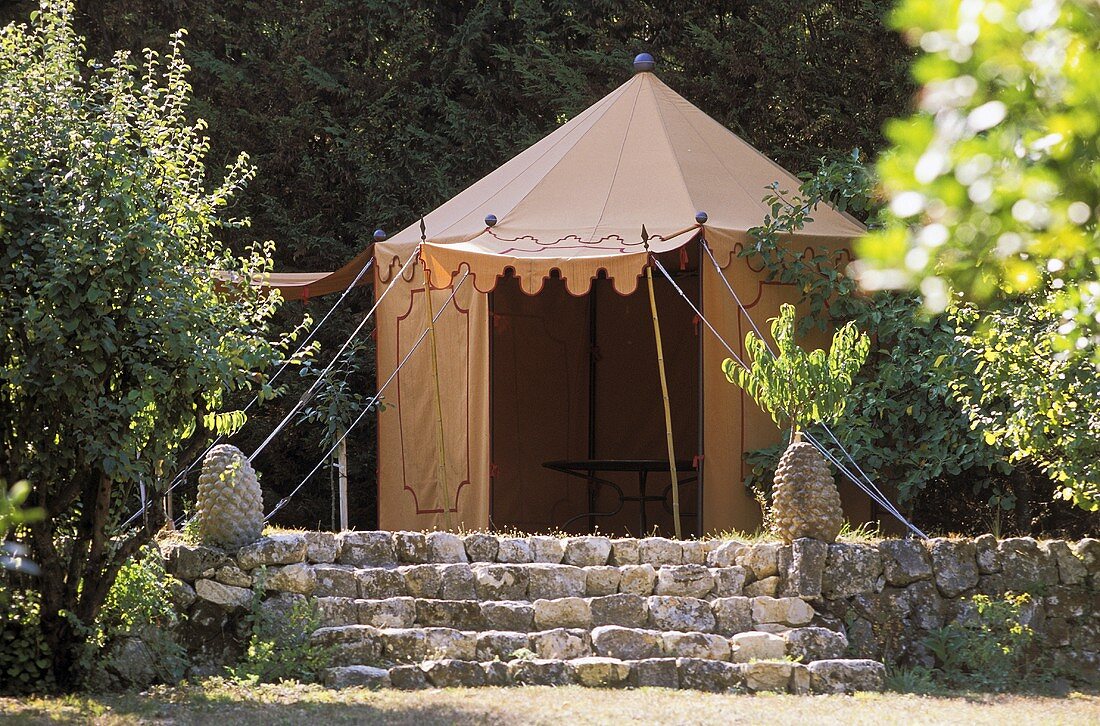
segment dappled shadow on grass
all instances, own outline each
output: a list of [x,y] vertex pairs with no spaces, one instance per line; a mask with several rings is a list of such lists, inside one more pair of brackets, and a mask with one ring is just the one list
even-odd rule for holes
[[670,724],[843,723],[849,726],[920,722],[1002,725],[1006,723],[1090,723],[1100,711],[1100,697],[1077,693],[1064,698],[966,693],[923,696],[892,693],[864,693],[848,696],[737,695],[654,689],[608,691],[571,686],[559,688],[537,687],[450,689],[409,692],[354,689],[336,691],[300,684],[244,685],[213,678],[203,683],[172,688],[154,688],[147,692],[19,701],[0,699],[0,722],[125,724],[150,723],[235,725],[240,724],[386,724],[425,726],[440,724],[554,724],[651,723]]
[[331,691],[288,684],[238,690],[221,688],[207,692],[200,686],[185,686],[179,689],[156,689],[150,692],[76,695],[62,698],[0,699],[0,722],[22,724],[128,724],[135,723],[210,724],[225,726],[240,724],[393,724],[397,726],[432,726],[449,724],[513,723],[514,719],[485,706],[464,706],[460,699],[452,698],[441,701],[425,691],[423,699],[415,699],[405,693],[395,700],[393,691],[375,692],[354,689]]

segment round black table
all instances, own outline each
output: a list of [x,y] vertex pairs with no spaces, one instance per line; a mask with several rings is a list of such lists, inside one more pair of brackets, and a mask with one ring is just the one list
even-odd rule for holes
[[[660,495],[651,495],[646,492],[648,474],[652,472],[669,472],[669,459],[585,459],[581,460],[559,460],[544,462],[544,467],[586,480],[588,484],[588,511],[570,518],[563,523],[563,528],[578,519],[588,517],[590,530],[595,528],[595,517],[609,517],[619,513],[627,502],[639,502],[639,536],[645,536],[648,529],[646,503],[652,501],[660,501],[668,512],[672,513],[668,500],[672,485],[668,484]],[[618,484],[605,478],[597,476],[597,472],[637,472],[639,487],[637,496],[626,494]],[[596,511],[596,500],[599,488],[604,486],[612,488],[618,495],[618,504],[612,511],[604,512]],[[697,473],[687,477],[679,476],[680,472],[696,472],[695,462],[689,460],[679,460],[675,463],[680,485],[698,481]],[[682,516],[693,517],[695,513],[682,513]]]

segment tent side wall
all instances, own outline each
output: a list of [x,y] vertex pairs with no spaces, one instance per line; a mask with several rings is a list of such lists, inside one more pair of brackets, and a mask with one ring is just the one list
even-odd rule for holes
[[[733,529],[752,532],[761,524],[761,512],[759,506],[743,485],[746,472],[743,456],[746,451],[773,444],[779,438],[775,425],[739,387],[728,382],[721,369],[722,362],[730,354],[709,330],[704,337],[702,354],[704,443],[703,476],[704,485],[703,530],[710,533]],[[703,314],[741,358],[745,359],[744,346],[745,330],[751,328],[713,266],[705,263],[703,270]],[[725,270],[726,277],[760,326],[782,303],[793,296],[786,286],[768,285],[759,274],[749,268],[746,261],[738,258]]]
[[[452,528],[485,529],[489,523],[489,476],[488,299],[467,282],[448,304],[449,289],[431,291],[432,309],[440,315],[435,324],[439,375]],[[379,441],[378,495],[379,527],[389,530],[427,530],[447,527],[444,510],[445,492],[438,477],[438,430],[430,342],[426,337],[388,387],[378,421]],[[424,290],[415,272],[411,283],[400,278],[379,307],[377,322],[377,376],[380,385],[388,379],[427,328],[428,315]],[[387,286],[376,282],[376,296]]]

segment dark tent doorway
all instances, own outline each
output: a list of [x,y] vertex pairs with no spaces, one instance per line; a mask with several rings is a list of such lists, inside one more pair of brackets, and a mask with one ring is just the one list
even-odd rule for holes
[[[491,517],[495,528],[535,532],[562,529],[572,533],[599,532],[616,535],[672,534],[673,523],[665,425],[648,288],[643,279],[632,294],[620,295],[608,279],[597,279],[587,295],[571,296],[560,279],[550,279],[537,295],[524,294],[515,278],[504,278],[490,294]],[[693,462],[700,448],[699,338],[694,313],[665,279],[654,279],[668,383],[677,460]],[[652,471],[597,471],[590,474],[618,485],[627,498],[640,495],[640,478],[645,477],[645,495],[664,497],[662,501],[622,501],[613,486],[592,484],[580,461],[608,461],[612,467],[653,460]],[[679,471],[682,527],[685,532],[696,531],[699,484],[693,470]],[[698,260],[671,254],[663,261],[668,269],[679,269],[677,283],[698,303]],[[576,462],[579,476],[545,467],[546,462]],[[593,512],[615,512],[612,516],[581,516]]]

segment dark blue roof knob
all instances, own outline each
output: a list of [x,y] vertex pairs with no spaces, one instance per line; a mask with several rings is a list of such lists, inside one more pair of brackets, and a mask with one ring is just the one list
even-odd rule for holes
[[648,53],[644,52],[637,55],[633,62],[633,67],[636,73],[639,72],[652,72],[655,68],[656,63],[652,55]]
[[385,240],[387,236],[384,230],[380,228],[374,231],[373,235],[374,241],[379,242]]
[[698,211],[695,216],[696,222],[701,225],[706,223],[708,220],[708,214],[704,211]]
[[485,218],[485,224],[490,228],[496,225],[498,220],[496,216],[492,214],[488,214]]

